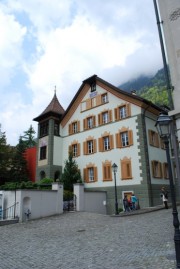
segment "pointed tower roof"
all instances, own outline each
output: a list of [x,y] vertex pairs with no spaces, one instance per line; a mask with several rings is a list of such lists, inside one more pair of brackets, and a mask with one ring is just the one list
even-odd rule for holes
[[38,121],[38,122],[46,118],[53,116],[57,117],[59,119],[61,118],[65,111],[59,102],[59,101],[56,95],[56,90],[53,97],[53,98],[49,104],[43,112],[37,117],[32,120],[37,121]]

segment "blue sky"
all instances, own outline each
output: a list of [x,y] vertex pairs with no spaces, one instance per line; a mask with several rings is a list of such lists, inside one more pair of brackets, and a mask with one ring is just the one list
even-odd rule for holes
[[0,117],[1,131],[6,132],[8,144],[17,145],[19,136],[32,125],[37,132],[37,123],[31,120],[40,114],[50,102],[54,94],[54,88],[56,84],[57,96],[65,110],[79,88],[83,80],[95,74],[116,86],[141,74],[152,75],[163,66],[154,8],[152,0],[65,0],[0,0],[0,72],[1,76],[0,83],[0,102],[1,106]]

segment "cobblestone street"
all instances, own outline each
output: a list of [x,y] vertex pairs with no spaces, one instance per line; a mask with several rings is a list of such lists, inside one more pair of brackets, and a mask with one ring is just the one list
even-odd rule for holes
[[0,227],[1,235],[0,269],[28,269],[32,268],[41,269],[53,269],[57,268],[62,269],[136,269],[175,269],[175,260],[174,243],[173,239],[174,233],[172,210],[164,210],[138,215],[123,217],[114,217],[82,212],[68,213],[58,216],[22,223],[4,226]]

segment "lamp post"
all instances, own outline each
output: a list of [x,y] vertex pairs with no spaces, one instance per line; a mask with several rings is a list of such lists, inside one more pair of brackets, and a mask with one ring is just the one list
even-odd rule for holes
[[170,185],[171,198],[172,202],[172,206],[173,212],[172,210],[173,218],[173,223],[175,231],[174,236],[175,249],[176,257],[177,268],[180,268],[180,237],[179,222],[177,209],[176,204],[176,200],[174,184],[173,179],[171,163],[170,155],[169,150],[169,141],[171,133],[171,130],[172,118],[169,116],[161,113],[157,119],[155,126],[156,126],[157,130],[165,145],[167,160],[168,165],[168,169]]
[[118,209],[117,193],[116,180],[116,175],[118,166],[114,163],[112,166],[112,170],[114,174],[115,188],[115,214],[118,215],[119,214]]

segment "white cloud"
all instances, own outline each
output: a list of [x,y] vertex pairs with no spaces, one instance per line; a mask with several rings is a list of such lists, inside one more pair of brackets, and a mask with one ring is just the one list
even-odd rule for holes
[[21,52],[22,46],[23,38],[26,33],[26,28],[21,26],[15,19],[16,18],[12,15],[7,14],[3,12],[3,9],[0,9],[0,63],[0,72],[2,78],[4,78],[0,80],[0,85],[1,87],[6,85],[11,82],[10,81],[12,77],[15,72],[14,68],[18,66],[22,60],[22,50]]
[[[57,88],[57,94],[62,106],[66,108],[80,86],[82,81],[91,75],[96,74],[114,85],[118,85],[123,82],[142,73],[146,74],[152,73],[154,69],[161,67],[161,58],[160,49],[156,26],[152,0],[128,0],[124,1],[114,0],[90,0],[33,0],[29,1],[25,0],[3,0],[6,4],[0,12],[0,30],[3,34],[0,38],[0,71],[3,75],[3,79],[0,83],[1,89],[0,97],[3,101],[3,109],[1,118],[1,122],[8,135],[11,143],[14,144],[15,138],[29,128],[33,118],[37,116],[46,108],[54,94],[54,88],[55,84]],[[19,76],[24,76],[22,71],[26,73],[27,77],[21,86],[21,90],[11,84],[13,76],[19,72]],[[24,102],[23,96],[27,95],[27,89],[28,87],[30,97],[29,102]],[[11,94],[4,93],[9,82],[11,89]],[[30,50],[31,43],[27,39],[32,40],[34,47]],[[29,56],[23,59],[23,54],[27,54],[31,51]],[[13,100],[19,100],[14,103]],[[35,127],[37,123],[33,123]]]

